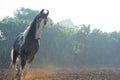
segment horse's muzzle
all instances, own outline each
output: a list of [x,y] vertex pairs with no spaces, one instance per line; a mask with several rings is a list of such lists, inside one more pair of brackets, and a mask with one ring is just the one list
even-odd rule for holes
[[41,39],[40,38],[40,36],[36,35],[35,38],[37,40]]

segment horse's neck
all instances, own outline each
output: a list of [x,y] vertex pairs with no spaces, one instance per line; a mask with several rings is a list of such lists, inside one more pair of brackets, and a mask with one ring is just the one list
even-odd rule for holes
[[31,37],[31,40],[36,38],[34,38],[35,36],[35,30],[36,30],[34,25],[31,25],[27,27],[23,33],[23,35],[25,38],[29,38],[30,39]]
[[29,31],[30,31],[30,27],[32,26],[28,26],[23,33],[24,36],[26,37],[27,36]]

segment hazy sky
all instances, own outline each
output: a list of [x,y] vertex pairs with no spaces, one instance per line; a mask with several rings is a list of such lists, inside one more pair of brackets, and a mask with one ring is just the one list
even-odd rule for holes
[[103,31],[107,31],[107,32],[116,30],[119,31],[120,29],[120,0],[0,0],[0,19],[4,18],[6,16],[12,16],[14,11],[18,8],[22,7],[34,9],[36,10],[47,9],[50,11],[50,17],[55,23],[64,19],[66,19],[70,18],[76,25],[83,24],[91,24],[92,29],[93,28],[97,28],[102,30]]

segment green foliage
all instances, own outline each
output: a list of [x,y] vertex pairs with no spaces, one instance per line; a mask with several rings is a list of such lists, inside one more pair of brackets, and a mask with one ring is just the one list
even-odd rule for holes
[[[33,64],[35,64],[36,65],[32,67],[39,66],[45,66],[49,65],[63,67],[79,67],[83,66],[90,67],[102,66],[107,67],[105,66],[119,67],[120,65],[119,61],[120,61],[120,36],[120,32],[117,32],[105,33],[98,29],[91,30],[90,27],[90,25],[85,25],[83,24],[79,26],[74,28],[70,28],[62,26],[58,24],[54,24],[54,22],[49,17],[49,25],[46,26],[43,31],[41,38],[40,49],[36,55],[35,60],[34,58]],[[4,18],[1,22],[0,20],[0,67],[9,67],[10,63],[10,51],[13,45],[16,35],[17,35],[25,30],[25,29],[30,23],[33,18],[38,12],[30,9],[26,9],[22,8],[16,11],[15,16],[14,18],[8,17]]]
[[5,40],[6,39],[3,32],[0,30],[0,41]]
[[17,9],[14,13],[15,17],[19,19],[32,20],[33,20],[33,18],[40,12],[36,10],[32,10],[28,8],[23,8],[23,7],[19,9]]

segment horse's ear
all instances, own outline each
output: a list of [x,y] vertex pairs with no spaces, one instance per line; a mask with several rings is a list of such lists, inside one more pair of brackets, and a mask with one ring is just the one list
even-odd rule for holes
[[44,10],[43,8],[40,12],[41,15],[44,11]]
[[48,16],[49,15],[49,11],[48,9],[46,15]]

